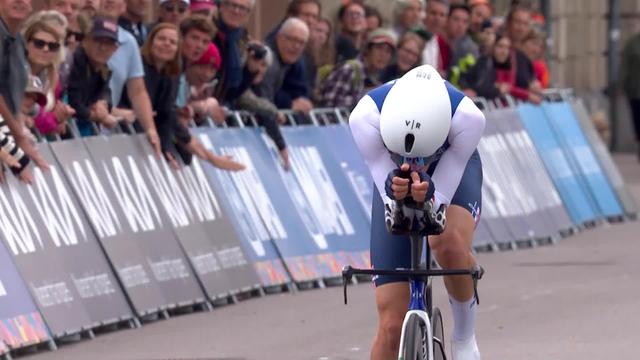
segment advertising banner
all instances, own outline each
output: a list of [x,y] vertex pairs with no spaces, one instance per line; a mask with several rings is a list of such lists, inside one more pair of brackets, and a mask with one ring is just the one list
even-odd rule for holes
[[520,104],[517,109],[523,124],[535,146],[550,176],[554,183],[571,219],[574,224],[581,224],[596,219],[598,215],[589,198],[588,190],[578,178],[570,163],[549,122],[541,106],[535,106],[531,104]]
[[[266,195],[263,187],[250,186],[254,181],[258,182],[260,178],[251,164],[251,152],[243,143],[242,139],[237,139],[239,133],[231,129],[198,128],[192,130],[207,149],[219,154],[225,152],[233,152],[235,160],[239,161],[246,165],[247,169],[233,176],[230,172],[218,169],[207,164],[202,164],[202,168],[213,186],[212,189],[219,199],[244,248],[245,252],[257,273],[262,285],[269,286],[285,284],[292,281],[273,242],[266,224],[260,214],[254,198],[264,199]],[[246,177],[246,181],[235,181]],[[224,141],[233,137],[232,141]],[[274,226],[278,223],[274,221]]]
[[571,102],[572,108],[575,113],[584,133],[588,140],[603,170],[611,183],[626,214],[633,214],[637,213],[638,209],[636,202],[626,186],[618,168],[612,158],[607,146],[598,134],[582,100],[578,99]]
[[[500,133],[494,123],[491,115],[486,114],[487,118],[484,134],[478,146],[483,165],[483,196],[483,208],[487,208],[491,212],[495,210],[513,236],[507,242],[514,240],[527,240],[535,237],[535,231],[527,217],[532,211],[532,205],[526,201],[526,191],[510,161],[508,151]],[[497,238],[495,233],[494,238],[497,242],[502,242],[504,238]],[[487,213],[483,211],[482,217],[486,219]],[[486,198],[489,203],[485,206]]]
[[39,168],[32,168],[35,181],[29,187],[13,176],[9,176],[0,196],[3,239],[42,314],[54,337],[77,332],[81,330],[132,318],[133,314],[103,253],[69,185],[65,180],[62,170],[55,160],[47,144],[39,144],[39,150],[50,165],[49,171],[43,171]]
[[158,205],[152,196],[149,185],[142,175],[142,165],[140,157],[140,147],[135,147],[137,142],[125,135],[115,135],[107,137],[101,136],[52,143],[51,146],[60,163],[64,165],[65,173],[86,213],[137,314],[142,315],[173,307],[204,301],[204,296],[178,243],[169,222],[162,219]]
[[528,201],[534,204],[536,216],[541,220],[542,228],[537,228],[538,234],[554,236],[560,231],[568,229],[573,225],[565,209],[561,199],[555,187],[541,161],[531,140],[523,126],[516,109],[511,107],[494,111],[494,122],[502,136],[503,142],[507,145],[509,154],[519,178],[526,187]]
[[236,233],[222,208],[218,197],[213,190],[199,160],[195,157],[191,165],[182,167],[178,170],[171,169],[167,162],[156,157],[142,134],[138,139],[144,151],[141,155],[143,166],[143,172],[155,196],[154,200],[161,205],[160,210],[171,224],[193,268],[208,296],[212,300],[242,291],[258,287],[260,283],[255,270],[247,258]]
[[[362,211],[361,195],[372,190],[371,185],[355,192],[347,173],[348,167],[347,162],[342,162],[333,155],[337,150],[339,138],[329,140],[320,130],[324,127],[310,126],[299,126],[297,127],[284,127],[282,131],[288,145],[292,171],[285,171],[280,167],[275,167],[294,201],[298,213],[303,214],[302,219],[307,230],[316,229],[319,231],[313,237],[324,237],[321,251],[325,252],[323,260],[329,259],[340,267],[324,275],[333,276],[340,273],[343,266],[349,265],[369,268],[370,222],[366,212]],[[277,161],[279,155],[271,140],[263,133],[263,141],[270,148],[273,160]],[[358,150],[347,145],[343,151],[355,151],[354,155],[359,154]],[[352,142],[348,133],[341,140]],[[356,175],[355,171],[351,171],[351,176]],[[352,160],[353,164],[358,160]]]
[[348,126],[344,124],[333,124],[315,128],[325,137],[325,143],[330,144],[329,148],[335,159],[339,162],[340,166],[346,177],[352,190],[356,195],[359,202],[369,221],[371,221],[371,215],[373,191],[374,183],[369,170],[358,150],[352,137]]
[[3,242],[0,242],[0,355],[7,352],[11,349],[15,349],[48,341],[50,337],[48,330],[40,314],[35,305],[29,292]]
[[590,199],[596,203],[595,208],[598,212],[598,214],[606,217],[622,215],[622,209],[608,179],[604,174],[569,104],[565,102],[558,103],[546,103],[542,106],[552,127],[555,131],[558,139],[561,145],[564,149],[567,157],[574,166],[576,173],[580,175],[586,186],[589,191]]

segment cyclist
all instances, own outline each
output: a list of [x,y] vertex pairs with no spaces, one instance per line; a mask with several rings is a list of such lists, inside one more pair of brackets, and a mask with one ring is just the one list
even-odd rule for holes
[[[438,263],[443,269],[470,268],[476,264],[471,249],[474,230],[480,217],[481,201],[482,165],[476,148],[484,130],[485,118],[473,101],[440,77],[436,69],[427,64],[412,70],[400,78],[374,89],[361,99],[351,114],[349,121],[353,137],[371,172],[376,186],[372,211],[371,256],[372,267],[380,269],[410,268],[410,242],[408,236],[394,235],[388,232],[387,227],[396,233],[409,223],[413,230],[424,230],[428,227],[441,226],[441,235],[429,237],[430,246]],[[391,359],[397,356],[403,319],[409,305],[409,288],[404,277],[379,276],[374,279],[379,323],[371,354],[371,359]],[[471,278],[463,276],[451,276],[444,279],[453,313],[452,355],[454,360],[474,360],[481,359],[475,337],[476,302]],[[445,211],[441,204],[446,205],[446,227],[437,221]],[[409,206],[417,210],[410,214],[406,210]],[[410,170],[409,179],[401,174]],[[406,205],[399,206],[403,200]]]

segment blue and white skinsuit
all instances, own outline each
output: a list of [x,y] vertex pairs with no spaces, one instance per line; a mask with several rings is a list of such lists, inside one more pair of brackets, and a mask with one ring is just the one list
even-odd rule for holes
[[[469,211],[477,224],[480,218],[481,208],[482,166],[480,157],[476,149],[484,130],[485,119],[483,114],[470,98],[445,81],[450,102],[452,115],[450,131],[444,144],[428,159],[411,159],[412,171],[426,171],[431,177],[435,187],[435,209],[442,204],[461,206]],[[392,235],[386,229],[384,204],[393,201],[384,193],[385,182],[390,171],[398,168],[396,156],[385,147],[380,132],[380,114],[385,102],[385,98],[396,82],[389,82],[371,91],[361,99],[351,114],[349,122],[353,137],[374,179],[375,187],[372,210],[371,247],[371,261],[374,268],[383,269],[410,268],[410,242],[407,235]],[[407,279],[381,275],[374,280],[376,286],[392,282],[405,281]],[[423,124],[429,119],[422,119]]]

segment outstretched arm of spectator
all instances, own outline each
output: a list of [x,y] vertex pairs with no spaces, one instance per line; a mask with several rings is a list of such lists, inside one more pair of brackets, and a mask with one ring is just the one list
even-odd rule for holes
[[145,84],[143,77],[138,77],[134,78],[130,78],[127,82],[127,89],[128,95],[131,100],[132,106],[137,117],[145,130],[149,141],[157,155],[161,155],[160,146],[160,142],[156,128],[153,119],[153,112],[151,103]]

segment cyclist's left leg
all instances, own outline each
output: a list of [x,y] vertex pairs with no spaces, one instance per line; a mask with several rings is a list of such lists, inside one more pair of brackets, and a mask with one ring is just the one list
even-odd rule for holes
[[[469,268],[475,265],[475,259],[471,251],[474,232],[477,222],[480,218],[481,204],[482,166],[478,152],[474,152],[468,163],[457,190],[447,211],[447,225],[442,235],[429,237],[430,246],[438,263],[445,269]],[[449,295],[453,314],[454,326],[452,335],[454,343],[469,344],[477,355],[467,358],[479,358],[474,336],[476,307],[472,279],[466,276],[452,276],[443,278]]]

